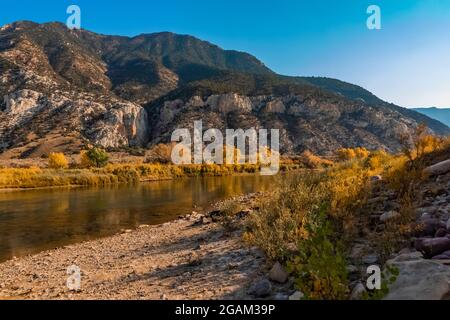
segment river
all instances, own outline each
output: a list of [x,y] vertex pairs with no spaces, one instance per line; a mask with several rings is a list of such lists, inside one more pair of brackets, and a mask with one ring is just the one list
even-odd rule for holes
[[196,210],[204,209],[216,202],[237,195],[260,191],[270,190],[279,177],[252,175],[198,178],[151,182],[134,185],[121,185],[99,188],[44,189],[23,191],[0,192],[0,262],[54,248],[115,234],[124,229],[132,229],[144,224],[152,225],[164,223],[175,219],[180,215],[184,215]]

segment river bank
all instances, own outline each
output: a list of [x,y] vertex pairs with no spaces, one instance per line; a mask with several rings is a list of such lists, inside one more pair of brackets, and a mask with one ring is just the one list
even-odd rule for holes
[[[79,169],[45,169],[36,167],[26,168],[0,168],[0,191],[16,189],[18,190],[57,187],[98,186],[131,183],[170,180],[182,178],[203,177],[213,177],[246,174],[254,174],[260,172],[260,166],[247,164],[241,165],[184,165],[180,166],[174,165],[148,164],[111,164],[103,168]],[[280,168],[281,172],[298,170],[302,167],[296,164],[283,164]]]
[[[445,145],[431,152],[409,160],[406,156],[392,156],[382,152],[373,153],[366,158],[358,158],[340,163],[327,171],[303,175],[289,182],[274,184],[266,192],[231,198],[228,202],[216,203],[215,209],[181,216],[175,221],[151,227],[142,224],[137,230],[124,230],[121,234],[99,240],[81,243],[0,264],[0,298],[5,299],[251,299],[260,298],[297,300],[302,298],[324,300],[367,299],[414,299],[433,300],[448,299],[450,292],[450,169],[449,148]],[[67,285],[67,268],[74,265],[81,270],[81,289],[73,292]],[[374,279],[379,279],[378,287],[370,285],[369,270],[375,270]]]
[[[157,299],[249,299],[248,290],[249,286],[267,271],[268,266],[262,252],[256,248],[246,247],[242,240],[242,231],[227,232],[222,225],[213,222],[200,213],[193,213],[175,221],[155,226],[142,225],[135,230],[126,230],[120,234],[103,239],[76,244],[26,257],[12,260],[0,264],[0,299]],[[77,265],[81,270],[81,289],[77,291],[70,291],[66,284],[68,278],[67,267]],[[256,201],[262,194],[252,194],[235,198],[234,201],[248,205]]]

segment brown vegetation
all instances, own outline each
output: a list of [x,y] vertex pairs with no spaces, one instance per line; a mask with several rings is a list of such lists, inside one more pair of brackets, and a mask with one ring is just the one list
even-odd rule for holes
[[[391,155],[383,151],[370,152],[363,148],[338,150],[338,156],[341,161],[326,170],[307,174],[293,184],[280,186],[269,200],[262,203],[259,212],[253,214],[248,222],[245,240],[262,248],[271,260],[283,261],[297,279],[296,285],[308,299],[347,299],[350,293],[347,280],[346,261],[352,242],[362,236],[368,238],[380,257],[382,263],[396,250],[400,249],[415,230],[414,215],[414,200],[421,182],[426,178],[422,173],[425,166],[431,164],[429,159],[438,157],[442,152],[449,154],[450,148],[449,140],[430,136],[420,126],[415,136],[405,143],[403,153],[396,155]],[[380,192],[392,194],[399,206],[398,211],[399,217],[386,224],[385,229],[374,232],[371,222],[374,207],[367,199]],[[303,157],[311,158],[311,154],[307,153]]]

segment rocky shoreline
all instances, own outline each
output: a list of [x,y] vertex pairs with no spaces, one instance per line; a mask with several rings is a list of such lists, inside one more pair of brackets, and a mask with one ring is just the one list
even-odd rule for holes
[[[269,283],[265,278],[261,280],[268,271],[268,265],[263,254],[259,249],[246,247],[242,240],[242,231],[226,231],[220,223],[214,222],[214,216],[194,212],[190,215],[181,217],[175,221],[155,226],[141,226],[135,230],[126,230],[122,233],[111,237],[68,246],[26,257],[12,260],[0,264],[0,299],[71,300],[102,299],[143,299],[147,300],[182,299],[224,299],[287,298],[293,293],[288,288],[293,286],[285,279],[281,279],[284,284]],[[74,265],[81,269],[81,287],[79,291],[70,290],[67,285],[67,268]],[[250,194],[232,200],[247,204],[259,197],[259,194]]]
[[449,300],[450,296],[450,161],[446,160],[424,170],[431,177],[428,182],[421,186],[421,191],[417,198],[416,217],[419,229],[411,240],[411,245],[400,252],[398,256],[387,263],[398,268],[400,272],[398,279],[392,286],[386,299]]
[[[384,265],[385,271],[389,268],[397,268],[398,274],[395,281],[389,285],[389,290],[383,299],[390,300],[450,300],[450,161],[448,160],[425,169],[425,174],[429,177],[420,186],[418,193],[414,195],[413,204],[411,210],[414,229],[401,250],[391,255]],[[372,213],[369,233],[372,237],[383,233],[402,219],[401,209],[402,205],[399,201],[397,195],[383,186],[382,177],[372,181],[379,186],[368,200]],[[365,270],[368,266],[380,264],[381,257],[374,252],[373,244],[366,238],[356,243],[351,250],[349,261],[364,268],[360,269],[350,266],[350,278],[353,282],[351,287],[353,288],[352,299],[359,299],[366,290],[361,280],[366,277]]]

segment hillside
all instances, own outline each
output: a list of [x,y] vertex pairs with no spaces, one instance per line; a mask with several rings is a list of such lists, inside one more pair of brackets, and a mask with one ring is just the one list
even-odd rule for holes
[[413,110],[417,112],[419,112],[429,117],[439,121],[447,125],[448,126],[450,126],[450,108],[446,109],[447,108],[441,108],[432,107],[428,108],[414,108]]
[[174,128],[191,127],[193,119],[203,119],[205,127],[232,128],[264,127],[282,129],[282,151],[292,153],[308,149],[321,154],[327,154],[340,147],[364,146],[371,148],[398,149],[400,135],[410,132],[421,122],[425,122],[436,134],[450,134],[448,127],[419,113],[386,103],[362,88],[335,79],[291,77],[277,75],[256,58],[246,53],[222,49],[212,44],[187,35],[179,35],[167,32],[127,37],[102,35],[84,30],[70,30],[60,23],[39,24],[31,22],[17,22],[0,28],[0,95],[6,98],[0,105],[0,147],[3,151],[2,157],[38,157],[57,150],[75,154],[88,143],[111,149],[141,148],[167,139]]

